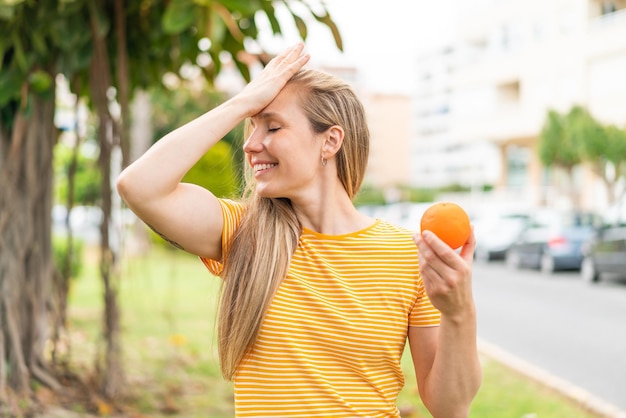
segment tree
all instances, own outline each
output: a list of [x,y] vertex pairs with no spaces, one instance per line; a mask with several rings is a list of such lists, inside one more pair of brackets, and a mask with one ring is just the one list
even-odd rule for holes
[[577,138],[571,134],[569,125],[576,116],[578,112],[572,111],[566,117],[553,110],[549,110],[545,121],[539,136],[538,150],[540,159],[546,167],[557,167],[565,171],[568,181],[570,198],[575,206],[579,206],[579,195],[574,185],[573,172],[575,167],[581,163],[580,148],[576,142]]
[[[154,134],[153,142],[190,120],[213,108],[226,99],[224,94],[203,87],[199,87],[191,83],[183,83],[174,89],[166,88],[152,89],[150,96],[152,109]],[[237,130],[233,130],[228,134],[200,160],[196,164],[184,177],[182,181],[201,185],[217,196],[233,198],[240,188],[243,174],[240,170],[242,158],[241,145]]]
[[584,163],[588,163],[592,170],[603,182],[607,189],[609,205],[614,204],[625,191],[618,194],[618,187],[621,182],[626,182],[626,131],[613,125],[605,125],[596,120],[587,109],[581,106],[573,106],[566,115],[562,115],[552,110],[548,112],[540,137],[539,148],[539,154],[542,161],[547,167],[556,166],[564,168],[567,172],[575,199],[573,201],[578,203],[571,174],[575,166]]
[[609,206],[614,204],[620,196],[618,192],[618,182],[626,180],[626,131],[611,125],[604,125],[597,121],[585,108],[574,108],[570,113],[571,117],[570,124],[571,135],[575,137],[575,142],[579,145],[582,159],[589,164],[592,170],[603,182],[607,190]]
[[[210,57],[201,68],[207,80],[212,81],[221,70],[224,56],[231,58],[244,78],[249,81],[250,73],[244,52],[259,36],[257,19],[267,19],[274,34],[282,33],[282,24],[276,17],[274,2],[267,0],[156,0],[149,2],[138,0],[76,0],[72,1],[0,0],[0,204],[0,387],[0,404],[12,392],[27,396],[33,378],[53,388],[60,386],[47,370],[44,347],[50,333],[47,307],[50,301],[53,272],[51,248],[52,155],[57,136],[54,121],[56,75],[61,74],[68,80],[73,93],[85,98],[97,116],[97,137],[100,150],[101,196],[99,200],[103,213],[100,250],[100,272],[104,287],[105,310],[104,317],[105,356],[96,364],[101,376],[101,391],[111,398],[121,391],[124,382],[119,335],[119,314],[116,282],[112,268],[117,256],[111,246],[108,232],[111,221],[112,193],[111,180],[112,156],[120,147],[123,165],[128,164],[130,144],[128,134],[130,118],[130,102],[135,91],[160,84],[165,73],[178,74],[183,66],[196,65],[200,56]],[[307,13],[332,31],[338,48],[342,48],[340,34],[323,4],[312,7],[307,1],[277,1],[287,8],[302,38],[307,39],[307,25],[301,14]],[[258,59],[265,63],[269,56],[259,45]],[[201,38],[209,40],[210,46],[206,51],[198,47]]]

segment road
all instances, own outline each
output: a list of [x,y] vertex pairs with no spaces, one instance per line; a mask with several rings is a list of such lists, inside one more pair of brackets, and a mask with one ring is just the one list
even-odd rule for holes
[[548,373],[566,381],[619,408],[626,411],[626,281],[615,279],[605,280],[596,285],[584,283],[578,276],[577,271],[544,275],[534,270],[511,270],[501,263],[484,263],[476,262],[474,266],[474,288],[478,312],[478,334],[480,339],[492,344]]

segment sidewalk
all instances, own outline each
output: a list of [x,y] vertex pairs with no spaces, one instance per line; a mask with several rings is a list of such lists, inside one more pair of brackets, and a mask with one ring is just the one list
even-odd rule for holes
[[480,353],[497,361],[517,372],[557,392],[591,412],[602,418],[626,418],[626,411],[621,410],[616,406],[609,403],[599,398],[585,390],[570,383],[541,369],[520,358],[513,355],[486,341],[478,339],[478,348]]

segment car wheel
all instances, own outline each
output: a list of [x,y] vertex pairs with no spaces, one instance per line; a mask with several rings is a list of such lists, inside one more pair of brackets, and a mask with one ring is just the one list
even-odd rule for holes
[[585,282],[592,283],[597,283],[599,280],[599,273],[591,257],[586,256],[583,260],[581,266],[581,277]]
[[540,269],[542,273],[547,274],[552,274],[555,270],[555,263],[554,259],[550,254],[546,253],[545,252],[542,256],[540,264]]
[[515,251],[511,251],[511,250],[507,252],[505,259],[506,266],[511,269],[516,269],[520,268],[521,264],[521,260],[519,254]]

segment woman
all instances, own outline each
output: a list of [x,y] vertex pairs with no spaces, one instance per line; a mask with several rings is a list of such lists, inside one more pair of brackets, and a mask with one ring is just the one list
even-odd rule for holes
[[[225,378],[234,380],[236,416],[273,417],[399,417],[395,401],[404,381],[399,362],[408,337],[422,401],[435,417],[465,417],[480,384],[481,372],[476,349],[476,316],[471,287],[471,266],[474,243],[473,235],[458,254],[428,231],[412,236],[410,232],[360,213],[351,202],[362,182],[368,155],[369,135],[361,103],[346,84],[320,72],[302,69],[309,59],[300,43],[274,58],[263,71],[235,97],[162,138],[143,156],[123,171],[116,186],[131,210],[166,239],[200,258],[211,271],[223,278],[224,287],[220,302],[218,327],[220,363]],[[247,200],[241,202],[219,199],[203,188],[181,182],[182,177],[202,155],[244,119],[247,123],[247,138],[243,146],[253,178]]]

